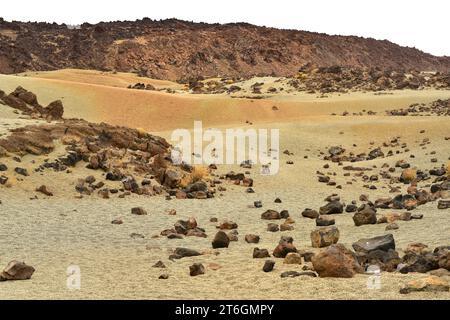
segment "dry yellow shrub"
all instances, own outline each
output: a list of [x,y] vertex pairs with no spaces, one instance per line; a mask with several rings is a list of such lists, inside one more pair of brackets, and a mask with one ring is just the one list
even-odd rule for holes
[[208,168],[204,166],[194,166],[192,173],[191,172],[192,178],[192,182],[196,182],[205,179],[209,174]]
[[179,185],[182,189],[183,188],[192,183],[203,180],[207,177],[208,177],[209,173],[208,168],[203,166],[194,166],[192,172],[188,174],[185,175],[180,181]]
[[187,174],[183,176],[178,185],[180,186],[178,187],[184,188],[191,183],[192,179],[191,175],[189,174]]
[[409,168],[408,168],[404,170],[401,175],[401,180],[404,182],[409,183],[413,181],[417,178],[417,174],[416,170]]

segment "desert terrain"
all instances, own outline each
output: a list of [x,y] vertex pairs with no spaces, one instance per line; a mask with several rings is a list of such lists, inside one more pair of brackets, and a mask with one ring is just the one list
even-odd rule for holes
[[[232,96],[228,93],[192,93],[187,85],[166,80],[157,80],[128,73],[65,69],[53,71],[31,71],[18,74],[0,75],[0,89],[9,94],[19,86],[35,94],[41,106],[60,99],[64,106],[64,119],[83,119],[90,122],[129,127],[157,136],[170,140],[172,130],[180,128],[192,129],[194,120],[201,120],[205,128],[280,129],[279,173],[271,176],[260,175],[259,166],[219,165],[202,177],[215,192],[213,197],[205,199],[183,199],[166,191],[150,195],[131,192],[106,193],[80,191],[79,181],[91,176],[110,190],[120,188],[120,182],[105,179],[106,170],[88,169],[85,161],[79,161],[67,170],[35,169],[68,153],[63,139],[56,141],[49,152],[7,152],[0,160],[8,169],[0,173],[9,179],[0,186],[0,267],[13,260],[23,261],[36,269],[30,280],[0,282],[0,299],[450,299],[449,290],[399,293],[410,281],[424,279],[439,268],[439,281],[450,281],[443,266],[420,272],[381,271],[379,288],[367,288],[370,274],[359,271],[350,278],[311,276],[314,269],[310,261],[305,260],[304,253],[318,253],[328,248],[313,248],[310,235],[316,228],[316,221],[301,214],[308,208],[319,211],[330,195],[336,194],[346,209],[353,200],[356,207],[400,194],[415,193],[411,188],[429,190],[433,184],[444,184],[449,173],[450,130],[448,112],[414,115],[392,116],[385,111],[406,108],[415,103],[429,104],[450,98],[450,90],[433,88],[393,90],[380,92],[368,91],[317,93],[279,91],[288,82],[274,77],[249,78],[238,82],[244,92]],[[429,247],[413,246],[427,253],[437,247],[450,245],[450,220],[449,207],[438,209],[438,201],[448,201],[449,193],[441,188],[440,195],[407,208],[376,207],[377,222],[356,226],[353,217],[356,211],[325,215],[334,219],[339,232],[338,243],[350,249],[357,240],[392,234],[395,241],[395,249],[402,258],[410,244],[423,243]],[[0,103],[0,141],[14,136],[14,129],[30,126],[40,127],[65,122],[24,113]],[[294,246],[302,255],[301,264],[291,264],[271,255],[282,236],[292,237]],[[220,224],[226,220],[238,224],[227,248],[213,249],[211,245]],[[162,231],[173,227],[178,221],[194,218],[200,229],[200,236],[170,236]],[[72,265],[80,266],[81,289],[67,289],[67,268]],[[215,180],[231,171],[246,173],[253,186],[223,178],[220,184]],[[405,169],[399,165],[406,162],[416,175],[426,170],[425,178],[406,182],[398,180]],[[278,92],[259,98],[251,93],[254,82],[264,82],[263,91],[276,85]],[[268,209],[289,211],[289,219],[265,220],[260,216]],[[388,213],[415,217],[395,219],[396,228],[388,230],[379,218]],[[201,255],[179,259],[169,258],[177,247],[197,250]],[[353,162],[340,156],[367,154],[380,146],[384,156],[364,157]],[[206,270],[199,276],[190,276],[189,266],[200,262]],[[271,257],[253,258],[254,247],[268,250]],[[268,231],[268,223],[291,225],[284,231]],[[152,90],[139,90],[127,88],[136,83],[152,84]],[[276,263],[271,272],[264,272],[262,268],[267,258]],[[248,243],[244,238],[248,234],[260,235],[259,243]],[[130,212],[135,207],[142,207],[147,214],[137,215]],[[291,277],[279,277],[288,270],[301,273]],[[333,161],[330,150],[333,146],[341,147]],[[429,174],[429,169],[445,170],[438,177]],[[43,185],[51,192],[46,194],[35,189]],[[28,176],[15,171],[15,167],[27,169]],[[344,169],[349,166],[363,168],[364,177],[360,170]],[[160,260],[166,268],[152,267]],[[254,207],[259,200],[263,207]],[[317,180],[328,176],[324,183]],[[159,184],[152,178],[151,185]]]

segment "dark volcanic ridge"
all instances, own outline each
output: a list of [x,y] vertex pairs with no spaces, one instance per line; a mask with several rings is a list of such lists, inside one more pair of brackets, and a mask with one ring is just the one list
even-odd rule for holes
[[299,69],[307,63],[322,67],[337,65],[346,67],[373,68],[388,70],[450,71],[450,57],[437,57],[413,48],[403,47],[390,42],[353,36],[333,36],[311,32],[260,27],[244,23],[222,24],[195,23],[172,19],[157,21],[146,18],[135,21],[102,22],[94,25],[86,23],[76,27],[58,24],[23,22],[7,22],[0,18],[0,72],[6,74],[28,71],[38,71],[68,68],[93,69],[109,71],[132,72],[158,79],[178,80],[201,76],[208,77],[249,77],[257,75],[290,76],[295,75]]

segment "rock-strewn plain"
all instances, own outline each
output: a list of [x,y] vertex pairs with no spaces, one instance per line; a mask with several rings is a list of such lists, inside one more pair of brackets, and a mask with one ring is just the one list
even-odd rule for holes
[[[195,94],[187,86],[119,73],[93,71],[63,70],[52,72],[29,72],[16,76],[0,75],[0,143],[2,154],[0,158],[0,240],[0,298],[36,298],[215,299],[448,299],[450,227],[449,204],[449,164],[448,89],[428,88],[362,92],[329,92],[319,98],[316,93],[278,91],[266,97],[230,97],[227,93]],[[204,120],[204,126],[280,129],[280,172],[272,176],[261,176],[259,167],[248,162],[199,168],[173,165],[167,157],[172,129],[193,127],[193,120]],[[81,289],[67,289],[67,267],[76,265],[81,269]],[[139,81],[152,84],[156,90],[133,90],[126,87]]]

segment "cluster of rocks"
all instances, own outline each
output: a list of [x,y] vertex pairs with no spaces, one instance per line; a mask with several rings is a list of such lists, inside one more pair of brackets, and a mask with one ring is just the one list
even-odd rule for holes
[[[346,93],[352,91],[373,91],[377,93],[381,93],[388,90],[401,90],[405,89],[418,90],[427,88],[446,89],[450,88],[450,73],[441,73],[437,72],[431,73],[421,72],[413,70],[409,71],[401,70],[385,70],[374,68],[354,68],[335,65],[326,67],[319,67],[308,64],[300,68],[299,71],[295,77],[281,78],[275,81],[285,84],[278,87],[270,86],[263,91],[264,82],[256,82],[250,85],[249,93],[253,96],[240,96],[243,98],[257,98],[264,94],[275,94],[282,91],[291,92],[297,91],[301,92],[326,94],[327,93]],[[237,85],[239,81],[248,80],[241,78],[225,78],[210,80],[205,80],[204,77],[198,76],[185,81],[188,91],[195,94],[218,94],[225,93],[230,94],[245,91],[242,87]],[[373,115],[377,113],[368,110],[367,115]],[[362,113],[353,115],[364,115]],[[347,112],[342,115],[348,115]]]
[[[347,151],[343,146],[336,146],[330,147],[326,153],[321,151],[319,156],[340,166],[344,172],[343,175],[346,184],[352,184],[360,178],[364,188],[374,190],[380,188],[389,189],[389,193],[400,193],[400,185],[409,184],[408,195],[399,195],[395,198],[389,200],[383,205],[383,199],[379,199],[380,203],[379,207],[383,208],[406,209],[410,210],[427,202],[436,200],[440,198],[446,199],[449,195],[448,190],[448,179],[449,172],[445,164],[422,170],[411,166],[407,160],[402,159],[398,160],[392,165],[384,162],[379,170],[377,165],[365,166],[357,166],[344,163],[349,162],[369,161],[375,159],[380,159],[403,153],[410,153],[407,143],[401,142],[401,137],[396,137],[383,142],[381,146],[372,149],[367,153],[361,153],[357,154]],[[342,184],[337,184],[335,178],[339,175],[335,172],[325,172],[317,170],[316,174],[319,182],[330,186],[334,186],[338,189],[343,189]],[[430,144],[430,139],[424,138],[420,141],[416,141],[421,149],[426,149],[428,144]],[[436,163],[439,161],[437,157],[431,157],[429,162]],[[432,151],[426,154],[432,156],[436,154],[436,151]],[[327,163],[322,167],[329,170],[330,164]],[[410,154],[410,158],[415,158],[414,154]],[[419,183],[424,185],[424,188],[419,187]],[[400,169],[401,170],[399,175],[395,173]],[[374,141],[369,143],[374,146]],[[420,133],[426,132],[421,129]]]
[[39,104],[37,98],[35,94],[19,86],[12,92],[10,94],[6,95],[4,91],[0,90],[0,103],[8,106],[34,118],[41,118],[45,119],[49,121],[55,120],[59,120],[63,117],[64,109],[62,102],[58,100],[51,102],[46,108]]
[[[61,119],[62,111],[57,116],[60,121],[37,125],[31,125],[11,130],[9,136],[0,140],[0,156],[7,156],[12,154],[23,156],[27,154],[40,155],[48,154],[54,150],[56,140],[60,141],[65,147],[66,154],[53,160],[46,159],[34,169],[37,173],[49,169],[56,171],[66,171],[80,163],[85,163],[88,169],[102,171],[106,181],[115,181],[121,183],[117,187],[105,189],[103,181],[96,182],[92,176],[78,181],[75,188],[81,195],[90,195],[97,189],[102,197],[107,198],[109,193],[115,193],[119,190],[126,194],[151,195],[167,192],[167,197],[207,199],[214,196],[215,189],[209,187],[200,177],[192,178],[193,167],[184,163],[179,165],[172,162],[170,149],[170,145],[165,139],[151,135],[143,131],[119,126],[114,126],[103,123],[97,124],[78,119]],[[19,88],[8,96],[2,96],[2,101],[7,101],[9,106],[12,101],[26,101],[23,111],[42,110],[34,94],[23,89]],[[41,115],[50,115],[53,120],[56,116],[51,109],[43,108]],[[252,179],[246,178],[242,181],[249,186],[253,185]],[[8,177],[2,175],[2,184],[6,183]],[[19,175],[22,171],[15,170]]]
[[149,84],[141,83],[137,83],[133,85],[130,85],[126,88],[131,89],[144,90],[155,91],[156,89],[153,85]]
[[271,232],[275,232],[282,231],[280,232],[294,230],[294,228],[293,224],[295,224],[295,220],[291,217],[290,216],[288,210],[283,210],[279,212],[275,210],[270,209],[265,211],[265,212],[261,214],[261,219],[266,220],[277,220],[286,219],[280,224],[274,223],[272,222],[267,224],[267,231]]
[[394,238],[392,234],[387,234],[380,236],[359,240],[352,245],[354,251],[351,251],[341,244],[332,244],[328,246],[319,253],[312,256],[311,260],[313,265],[314,271],[318,273],[320,277],[351,277],[357,273],[372,272],[376,266],[379,271],[407,273],[413,272],[424,273],[429,273],[433,275],[450,275],[450,246],[445,246],[437,247],[432,251],[426,245],[419,243],[412,243],[404,250],[404,254],[401,258],[396,249]]
[[[406,194],[398,194],[393,197],[378,198],[374,202],[370,201],[366,195],[361,195],[359,200],[366,202],[358,206],[355,200],[347,205],[340,201],[340,197],[336,194],[331,195],[325,199],[328,202],[317,211],[313,209],[307,208],[303,210],[302,216],[307,218],[316,219],[316,226],[329,226],[335,224],[334,219],[325,216],[327,215],[349,213],[354,213],[353,218],[355,226],[371,224],[387,223],[391,224],[398,220],[409,221],[412,219],[420,219],[424,216],[421,214],[412,214],[410,211],[429,202],[438,200],[438,209],[446,209],[450,208],[450,201],[445,199],[450,198],[450,181],[447,177],[443,177],[431,185],[429,191],[417,187],[416,183],[412,183],[408,188]],[[391,212],[380,214],[376,212],[380,209],[383,210],[407,210],[404,212]]]
[[234,93],[238,92],[242,90],[242,88],[238,86],[232,84],[236,81],[238,81],[241,79],[222,78],[218,80],[206,80],[202,77],[195,77],[197,78],[192,78],[187,81],[187,90],[192,93],[197,94],[209,94]]
[[194,236],[199,237],[206,238],[207,236],[204,229],[199,227],[195,218],[192,217],[187,220],[179,220],[175,223],[173,228],[164,230],[161,233],[162,236],[166,236],[169,239],[181,239],[185,236]]
[[[293,237],[283,236],[271,254],[275,258],[283,258],[284,264],[295,265],[301,265],[304,259],[305,264],[302,269],[307,272],[290,271],[281,273],[281,277],[294,277],[303,275],[325,277],[350,278],[358,273],[391,272],[409,273],[410,272],[429,273],[434,276],[450,276],[450,246],[437,247],[432,252],[426,245],[419,243],[412,243],[405,249],[402,258],[396,248],[395,241],[392,234],[388,234],[371,238],[361,239],[352,244],[353,251],[338,243],[339,234],[335,226],[317,229],[313,238],[321,239],[316,242],[329,242],[319,247],[324,247],[317,253],[307,252],[303,250],[298,250],[293,243]],[[262,259],[272,257],[267,249],[253,248],[253,258]],[[264,272],[271,272],[276,264],[275,260],[266,260],[262,268]]]
[[406,108],[395,109],[386,111],[386,114],[390,116],[428,116],[432,115],[439,116],[450,116],[450,99],[443,100],[439,99],[428,104],[422,103],[418,103],[412,104]]
[[[445,279],[440,277],[450,276],[450,246],[441,246],[431,250],[427,245],[420,243],[411,243],[407,247],[402,258],[396,250],[395,243],[392,233],[387,235],[366,239],[362,239],[353,244],[357,259],[361,266],[367,271],[372,270],[374,266],[378,267],[380,271],[407,273],[427,273],[431,275],[430,277],[409,282],[406,286],[400,289],[400,293],[406,294],[411,292],[420,291],[449,291],[448,283]],[[434,283],[439,283],[439,286],[429,286]]]
[[305,65],[300,69],[296,78],[290,80],[288,84],[298,91],[305,91],[311,93],[330,93],[334,92],[345,93],[349,91],[380,91],[410,89],[416,90],[426,88],[446,89],[450,87],[450,73],[425,73],[417,71],[392,71],[373,68],[351,68],[338,66],[322,67],[317,67],[310,65]]
[[[209,186],[205,181],[197,181],[188,184],[187,186],[183,188],[179,184],[175,185],[175,188],[168,190],[169,196],[174,196],[178,199],[202,199],[213,198],[216,191],[214,182],[211,182]],[[171,177],[175,177],[175,171],[170,171]],[[224,191],[224,188],[218,188],[222,191]]]
[[[371,160],[379,158],[384,158],[385,156],[389,156],[393,154],[393,151],[391,151],[386,154],[383,152],[381,147],[377,147],[371,150],[367,153],[354,154],[353,152],[346,153],[346,149],[340,146],[333,146],[328,149],[328,153],[323,155],[323,160],[326,160],[339,163],[346,162],[355,162]],[[384,147],[393,146],[399,141],[393,139],[389,144],[385,144]],[[343,169],[347,170],[362,171],[349,166]]]
[[[375,111],[363,109],[364,110],[362,110],[358,112],[354,112],[350,114],[350,112],[346,111],[343,112],[339,115],[344,116],[350,116],[348,115],[357,116],[362,116],[367,115],[371,116],[373,115],[377,115],[377,112]],[[334,113],[331,113],[332,116],[336,116],[338,114]]]

